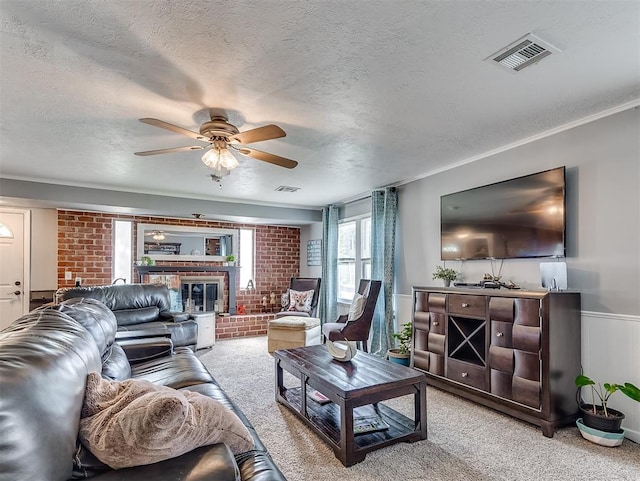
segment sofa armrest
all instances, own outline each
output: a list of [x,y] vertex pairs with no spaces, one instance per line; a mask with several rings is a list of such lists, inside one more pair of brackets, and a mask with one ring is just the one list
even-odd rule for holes
[[159,320],[167,322],[182,322],[188,320],[192,318],[189,312],[168,312],[167,311],[159,313]]
[[124,339],[117,342],[124,350],[128,360],[132,364],[140,363],[161,357],[171,356],[173,353],[173,344],[170,338],[164,337],[150,337],[142,339]]
[[118,328],[115,339],[118,343],[123,340],[134,339],[141,339],[150,338],[165,337],[170,338],[171,336],[170,331],[164,327],[144,327],[140,326],[131,328],[129,326],[121,327]]
[[197,478],[209,481],[237,481],[241,480],[238,466],[229,448],[224,444],[215,444],[201,447],[175,458],[152,464],[111,471],[91,478],[96,481],[137,481],[141,480],[152,481],[187,481],[193,479],[194,473],[198,474]]

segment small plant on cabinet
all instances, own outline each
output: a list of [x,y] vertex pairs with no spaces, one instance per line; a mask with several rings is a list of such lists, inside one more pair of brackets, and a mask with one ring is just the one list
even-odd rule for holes
[[433,279],[442,279],[447,287],[450,282],[456,279],[459,273],[454,269],[444,267],[440,266],[436,266],[436,270],[433,274]]

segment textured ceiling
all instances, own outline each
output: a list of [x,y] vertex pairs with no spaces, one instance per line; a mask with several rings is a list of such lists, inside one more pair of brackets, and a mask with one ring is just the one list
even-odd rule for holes
[[[640,4],[636,1],[511,1],[504,2],[456,1],[233,1],[1,1],[2,30],[0,40],[0,176],[4,178],[203,199],[315,207],[358,197],[378,187],[409,180],[619,105],[636,101],[640,95]],[[154,117],[195,131],[211,112],[224,112],[241,131],[274,122],[288,132],[285,138],[252,144],[256,148],[299,161],[299,166],[291,171],[245,157],[219,189],[200,160],[203,151],[137,158],[132,152],[198,144],[189,138],[138,122],[140,117]],[[519,73],[511,73],[483,59],[531,31],[562,51]],[[301,187],[297,193],[273,191],[280,185]]]

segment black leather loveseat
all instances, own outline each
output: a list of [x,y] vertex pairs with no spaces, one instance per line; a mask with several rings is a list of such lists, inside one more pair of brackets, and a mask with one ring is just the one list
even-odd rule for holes
[[169,290],[165,285],[153,284],[119,284],[115,285],[74,287],[57,289],[55,301],[59,302],[73,298],[90,298],[98,300],[109,308],[114,314],[117,321],[118,331],[136,331],[145,330],[152,331],[157,334],[163,331],[170,334],[174,347],[188,347],[195,351],[197,340],[198,324],[187,312],[173,312],[169,310],[171,304]]
[[[115,340],[116,321],[112,312],[100,302],[87,298],[67,300],[59,304],[39,308],[22,317],[0,332],[0,481],[62,481],[87,477],[97,481],[159,480],[174,481],[200,480],[209,481],[241,480],[248,481],[285,481],[284,477],[275,465],[251,424],[190,349],[182,348],[160,354],[167,344],[157,340],[128,346],[127,354],[135,353],[156,358],[132,364],[123,349]],[[182,455],[151,464],[112,470],[97,460],[78,440],[81,412],[85,403],[87,376],[92,372],[101,373],[102,378],[123,381],[130,378],[170,387],[169,392],[196,392],[217,400],[238,416],[240,425],[246,426],[249,439],[253,439],[254,449],[233,456],[226,444],[215,444],[198,447]]]

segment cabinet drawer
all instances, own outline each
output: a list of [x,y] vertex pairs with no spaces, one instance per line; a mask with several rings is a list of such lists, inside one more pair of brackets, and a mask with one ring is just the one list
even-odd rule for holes
[[430,331],[434,333],[444,335],[445,333],[446,315],[439,313],[435,313],[431,312],[430,315]]
[[485,317],[486,315],[486,297],[482,296],[451,294],[450,293],[448,301],[448,313],[466,316]]
[[429,311],[434,312],[445,313],[446,299],[446,294],[434,293],[430,293],[428,299]]
[[440,376],[444,376],[444,356],[439,354],[432,353],[425,351],[420,351],[414,350],[412,359],[414,368]]
[[512,344],[515,349],[537,354],[541,346],[541,333],[540,328],[516,325],[513,327],[512,338]]
[[445,357],[442,355],[430,353],[429,370],[430,373],[441,376],[444,376],[444,361]]
[[491,324],[491,338],[490,343],[492,345],[509,348],[513,347],[512,336],[513,324],[508,322],[492,321]]
[[489,349],[489,360],[488,364],[491,369],[501,371],[507,373],[512,374],[514,370],[514,354],[512,349],[491,345]]
[[486,368],[455,359],[449,358],[447,360],[447,378],[451,379],[455,381],[469,385],[482,390],[486,390]]
[[431,352],[444,355],[445,347],[445,336],[441,334],[429,333],[428,338],[428,350]]
[[533,408],[540,409],[541,391],[541,385],[539,382],[522,378],[517,376],[513,376],[512,383],[512,396],[513,400],[531,407]]

